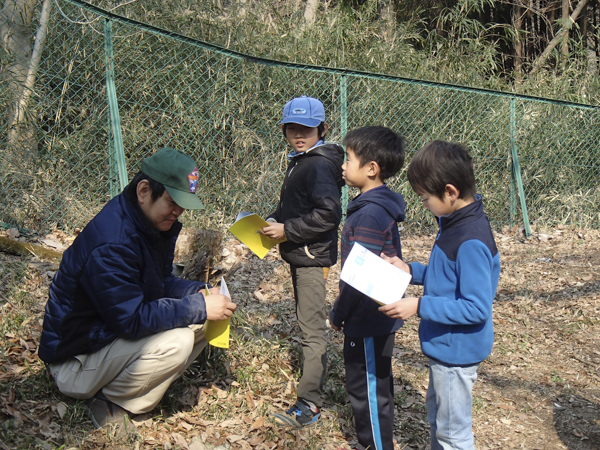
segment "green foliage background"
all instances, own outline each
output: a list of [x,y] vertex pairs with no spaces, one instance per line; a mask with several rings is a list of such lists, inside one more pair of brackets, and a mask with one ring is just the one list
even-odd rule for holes
[[[118,17],[66,0],[59,0],[53,10],[48,37],[28,116],[35,127],[38,146],[35,152],[19,148],[3,134],[0,138],[0,158],[5,161],[0,186],[7,195],[0,203],[0,221],[36,231],[84,226],[110,198],[117,183],[117,167],[109,121],[105,73],[105,29],[107,17],[112,23],[115,78],[128,178],[137,172],[141,160],[165,144],[187,152],[198,161],[206,212],[185,215],[186,225],[224,229],[242,209],[268,215],[276,203],[288,153],[277,122],[286,101],[302,93],[320,98],[325,104],[331,129],[328,138],[339,142],[347,130],[369,124],[386,125],[406,135],[408,144],[407,163],[415,151],[432,138],[466,142],[474,155],[479,189],[494,227],[521,223],[512,155],[513,144],[518,155],[530,220],[543,224],[564,223],[591,226],[600,224],[598,212],[598,108],[489,90],[493,88],[554,96],[559,91],[563,100],[598,101],[597,79],[577,70],[577,60],[560,74],[549,70],[515,85],[500,69],[500,54],[480,22],[468,17],[485,5],[467,0],[445,9],[440,28],[430,31],[412,15],[409,20],[392,25],[379,19],[375,1],[367,1],[355,9],[343,3],[325,3],[312,26],[303,25],[303,10],[295,2],[173,2],[153,0],[131,3],[117,9]],[[409,205],[406,226],[409,232],[431,231],[436,225],[419,204],[402,173],[389,182],[392,188],[404,194]],[[5,110],[11,105],[7,85],[3,84],[0,99]],[[115,9],[114,2],[95,2],[105,9]],[[147,26],[137,19],[162,27]]]

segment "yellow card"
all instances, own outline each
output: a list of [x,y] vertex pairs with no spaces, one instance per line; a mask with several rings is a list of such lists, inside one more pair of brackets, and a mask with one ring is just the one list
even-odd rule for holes
[[204,327],[204,333],[205,337],[210,345],[221,348],[229,348],[230,324],[230,318],[220,321],[216,321],[206,320]]
[[256,214],[241,212],[238,216],[235,223],[228,230],[255,253],[261,260],[274,245],[287,240],[284,238],[277,240],[261,234],[257,231],[269,225],[264,219]]
[[[204,327],[204,335],[208,343],[216,347],[225,348],[229,348],[230,326],[230,318],[219,321],[206,320]],[[231,297],[224,279],[222,276],[221,280],[220,293],[231,299]],[[210,294],[207,288],[204,293],[209,296]]]

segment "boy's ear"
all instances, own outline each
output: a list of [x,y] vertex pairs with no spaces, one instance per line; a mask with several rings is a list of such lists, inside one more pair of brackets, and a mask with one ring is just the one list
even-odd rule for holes
[[455,201],[460,198],[460,192],[455,186],[451,184],[447,184],[445,187],[445,191],[446,193],[449,197],[451,201]]
[[323,138],[325,136],[328,131],[329,126],[328,123],[324,123],[324,128],[322,134],[318,137]]
[[371,177],[376,177],[380,174],[381,170],[380,167],[377,162],[373,161],[371,161],[366,165],[368,166],[367,175]]

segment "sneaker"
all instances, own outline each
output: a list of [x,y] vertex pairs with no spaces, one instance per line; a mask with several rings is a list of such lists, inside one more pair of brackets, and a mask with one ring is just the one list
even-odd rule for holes
[[113,424],[118,426],[123,425],[125,429],[133,427],[131,421],[129,412],[109,400],[103,395],[102,391],[99,391],[95,396],[85,401],[85,404],[88,410],[89,416],[95,428],[99,429],[109,424]]
[[297,428],[301,428],[313,425],[320,419],[320,409],[315,405],[313,403],[303,399],[299,399],[290,409],[284,412],[274,414],[273,418],[276,424],[282,426],[289,426]]

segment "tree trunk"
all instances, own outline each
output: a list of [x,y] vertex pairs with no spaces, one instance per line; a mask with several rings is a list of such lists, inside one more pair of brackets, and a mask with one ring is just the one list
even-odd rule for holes
[[[569,55],[569,30],[567,29],[564,36],[564,39],[561,46],[562,62],[563,68],[567,64]],[[570,0],[562,0],[562,13],[561,15],[563,28],[569,19],[569,14]]]
[[217,231],[195,229],[191,228],[181,230],[176,244],[174,256],[175,273],[184,279],[207,282],[211,281],[210,277],[213,265],[219,258],[221,254],[222,233]]
[[29,29],[33,16],[36,0],[6,0],[0,13],[0,40],[2,47],[2,59],[8,63],[2,71],[2,77],[7,83],[10,100],[10,105],[4,113],[7,126],[7,154],[13,164],[17,164],[24,151],[37,150],[37,144],[34,140],[33,127],[23,127],[24,123],[18,121],[19,116],[24,116],[24,111],[20,111],[19,106],[25,90],[25,86],[30,70],[30,59],[32,55],[32,36]]
[[36,32],[35,41],[27,69],[27,74],[20,90],[20,94],[16,104],[13,117],[11,117],[8,123],[9,135],[9,143],[15,143],[30,144],[22,149],[26,150],[32,155],[37,153],[37,143],[35,139],[33,123],[32,125],[26,117],[26,111],[28,110],[29,102],[34,86],[37,73],[41,59],[43,49],[47,36],[51,5],[51,0],[44,0],[40,20],[40,24]]
[[43,246],[29,242],[23,242],[15,240],[2,236],[0,236],[0,251],[11,254],[21,256],[36,256],[40,258],[54,260],[59,262],[62,257],[62,252],[58,252]]
[[305,26],[308,27],[312,26],[315,22],[316,18],[316,13],[318,9],[319,5],[319,0],[307,0],[304,14],[305,22]]
[[380,0],[380,19],[383,25],[384,32],[383,33],[384,39],[386,43],[391,44],[396,26],[396,21],[393,3],[392,0]]
[[548,45],[540,57],[536,60],[530,73],[533,74],[539,70],[543,66],[553,50],[562,40],[568,33],[570,29],[575,21],[579,16],[581,12],[586,5],[589,0],[580,0],[580,1],[576,8],[571,15],[563,24],[563,26],[560,31],[552,40]]
[[522,34],[523,15],[523,11],[520,5],[515,5],[513,8],[513,27],[515,31],[514,50],[514,68],[516,83],[520,85],[522,80],[523,47]]

